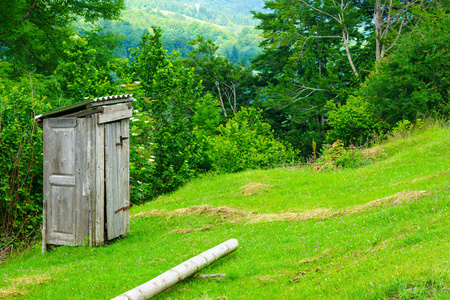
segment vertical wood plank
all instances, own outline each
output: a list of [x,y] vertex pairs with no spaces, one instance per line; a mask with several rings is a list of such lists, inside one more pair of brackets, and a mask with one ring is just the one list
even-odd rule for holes
[[91,248],[94,244],[94,230],[95,226],[94,222],[95,218],[94,212],[95,210],[93,204],[96,197],[95,194],[96,179],[95,175],[97,163],[96,158],[96,137],[97,133],[96,131],[97,127],[92,115],[85,118],[88,126],[88,135],[89,143],[88,141],[87,161],[87,165],[89,172],[86,173],[85,181],[87,186],[86,187],[88,190],[87,202],[86,203],[88,211],[88,229],[89,245]]
[[122,146],[115,145],[120,141],[120,122],[114,122],[105,124],[105,172],[106,187],[105,191],[106,195],[107,235],[108,239],[112,239],[118,236],[118,224],[117,220],[120,215],[120,211],[117,215],[115,212],[120,208],[119,205],[120,192],[121,188],[118,179],[118,168],[121,164],[118,148]]
[[76,171],[80,179],[77,186],[78,192],[78,196],[76,210],[76,245],[86,245],[86,238],[89,237],[90,220],[90,212],[91,184],[93,181],[92,173],[95,168],[95,160],[93,161],[94,152],[93,145],[93,141],[94,137],[92,133],[92,119],[87,117],[88,118],[78,118],[76,150]]
[[47,205],[49,197],[50,190],[49,179],[50,175],[47,175],[50,173],[49,166],[49,153],[47,144],[49,143],[49,138],[48,134],[50,129],[48,121],[50,119],[44,119],[43,122],[43,175],[44,173],[43,180],[43,215],[42,238],[42,253],[44,254],[46,250],[47,246],[47,221],[48,217],[47,213]]
[[[130,199],[129,176],[129,148],[130,144],[129,123],[129,119],[125,119],[121,121],[121,135],[129,138],[124,140],[123,139],[123,144],[121,153],[122,155],[121,162],[122,160],[121,179],[122,179],[120,184],[123,186],[122,196],[123,198],[123,207],[128,207],[130,204]],[[122,219],[123,224],[122,226],[123,230],[121,234],[124,235],[129,231],[129,215],[130,209],[121,211],[123,212],[123,221]]]
[[[96,128],[96,136],[95,155],[96,165],[95,188],[95,202],[94,209],[95,207],[94,216],[95,222],[93,223],[95,227],[94,242],[95,245],[100,245],[104,243],[105,239],[104,233],[105,229],[105,213],[104,209],[105,201],[105,124],[99,124]],[[93,121],[97,123],[98,116],[96,114]]]
[[82,228],[84,224],[83,213],[83,196],[82,191],[84,180],[84,173],[82,169],[83,164],[85,159],[84,154],[85,150],[83,140],[84,142],[86,134],[84,126],[84,119],[80,118],[81,119],[77,119],[77,125],[75,129],[75,144],[70,146],[74,147],[75,159],[74,163],[75,165],[74,171],[76,175],[79,179],[76,185],[77,192],[77,196],[72,214],[75,221],[74,234],[75,232],[75,239],[74,244],[78,245],[82,244],[83,240],[82,233]]

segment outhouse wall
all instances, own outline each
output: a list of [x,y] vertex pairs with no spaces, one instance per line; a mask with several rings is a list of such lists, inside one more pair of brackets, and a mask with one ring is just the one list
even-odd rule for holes
[[67,117],[47,118],[43,119],[44,153],[44,211],[43,234],[43,248],[46,244],[65,245],[78,245],[87,244],[91,246],[103,244],[105,240],[112,239],[125,234],[129,229],[129,210],[130,205],[129,190],[129,119],[132,109],[131,105],[122,103],[103,107],[98,112],[82,117]]

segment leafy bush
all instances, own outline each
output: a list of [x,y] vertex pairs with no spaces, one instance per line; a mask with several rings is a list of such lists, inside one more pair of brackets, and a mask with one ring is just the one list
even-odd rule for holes
[[345,145],[356,144],[362,144],[368,141],[372,136],[380,133],[385,126],[373,113],[374,109],[372,105],[360,98],[351,96],[345,105],[337,105],[332,101],[328,101],[326,108],[328,112],[328,124],[331,128],[326,135],[326,141],[330,143],[339,140],[343,141]]
[[290,147],[283,144],[275,139],[269,124],[263,122],[261,115],[262,111],[254,108],[244,108],[225,124],[218,127],[219,135],[209,137],[208,141],[210,146],[209,152],[209,156],[212,163],[213,169],[222,173],[240,171],[248,169],[263,168],[289,162],[294,160],[297,153]]
[[410,122],[412,121],[407,120],[403,120],[399,121],[393,129],[392,132],[393,135],[401,135],[411,131],[415,129],[420,130],[422,130],[425,126],[425,122],[421,119],[416,119],[415,123]]
[[324,145],[322,152],[322,156],[317,160],[317,165],[314,167],[315,171],[320,172],[326,171],[335,170],[339,168],[352,168],[361,166],[367,163],[362,151],[358,149],[353,146],[346,148],[343,142],[338,140],[331,144]]
[[0,248],[11,248],[29,240],[38,234],[42,217],[42,132],[34,121],[35,110],[38,105],[38,97],[29,93],[21,86],[5,87],[0,80],[0,175],[0,221]]

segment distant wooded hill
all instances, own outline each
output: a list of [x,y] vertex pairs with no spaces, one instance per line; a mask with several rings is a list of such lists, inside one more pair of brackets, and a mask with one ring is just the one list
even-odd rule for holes
[[151,31],[151,26],[160,26],[163,30],[163,40],[164,48],[170,52],[176,50],[180,52],[182,56],[186,56],[193,48],[187,42],[196,38],[199,34],[211,39],[219,47],[218,54],[227,57],[233,62],[245,61],[259,54],[259,44],[261,39],[254,27],[258,22],[253,19],[251,11],[261,11],[264,4],[262,0],[239,1],[231,0],[214,1],[208,0],[188,1],[174,0],[126,0],[127,10],[123,12],[123,22],[115,21],[102,21],[101,25],[105,26],[108,31],[124,35],[120,57],[128,57],[130,48],[137,47],[143,33]]

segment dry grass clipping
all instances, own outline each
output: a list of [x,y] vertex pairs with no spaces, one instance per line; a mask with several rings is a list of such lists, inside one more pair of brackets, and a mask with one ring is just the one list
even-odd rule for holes
[[299,213],[288,213],[274,214],[276,213],[268,214],[257,214],[251,217],[249,223],[271,222],[276,221],[298,221],[302,220],[321,219],[325,217],[330,215],[330,211],[323,209],[317,209],[315,210],[309,210]]
[[252,182],[240,188],[241,194],[243,194],[245,196],[250,196],[259,194],[267,192],[274,186],[260,182]]
[[196,228],[192,228],[178,229],[172,230],[172,232],[177,233],[183,234],[193,232],[200,231],[204,231],[208,230],[212,228],[212,226],[205,226],[207,227]]
[[377,146],[377,147],[366,149],[362,151],[362,153],[365,158],[372,159],[377,157],[381,155],[383,150],[384,149],[380,146]]
[[369,202],[363,205],[357,206],[346,211],[349,213],[357,213],[368,210],[374,207],[377,207],[389,205],[397,205],[402,203],[406,200],[415,200],[430,193],[424,191],[404,191],[398,193],[394,195],[383,198]]
[[[214,207],[207,205],[193,206],[172,211],[160,210],[154,210],[135,214],[131,216],[132,218],[143,217],[163,217],[169,219],[172,217],[197,214],[198,215],[211,215],[220,217],[221,219],[231,223],[235,223],[246,219],[250,223],[270,222],[279,221],[299,221],[315,219],[325,219],[345,215],[356,214],[378,207],[401,204],[407,200],[414,200],[431,193],[424,191],[404,191],[390,196],[372,201],[365,204],[337,211],[333,211],[326,209],[307,210],[302,212],[260,214],[252,211],[247,211],[235,208],[224,206]],[[197,231],[200,229],[183,229],[187,231],[179,233],[184,233],[192,231]]]
[[324,257],[329,256],[330,252],[329,249],[326,249],[319,254],[313,257],[303,259],[296,264],[305,264],[314,262]]
[[160,210],[156,210],[146,211],[131,215],[132,218],[145,217],[162,217],[168,219],[173,217],[177,217],[187,215],[204,215],[217,216],[224,220],[234,223],[248,218],[255,213],[253,212],[225,206],[214,207],[207,205],[202,205],[198,206],[193,206],[172,211]]
[[270,283],[277,282],[277,277],[274,275],[261,275],[257,276],[254,276],[253,279],[261,283]]
[[413,179],[414,180],[400,182],[398,183],[393,184],[390,186],[397,186],[405,184],[411,184],[426,180],[442,176],[447,174],[450,173],[450,170],[449,170],[435,174],[422,177]]

